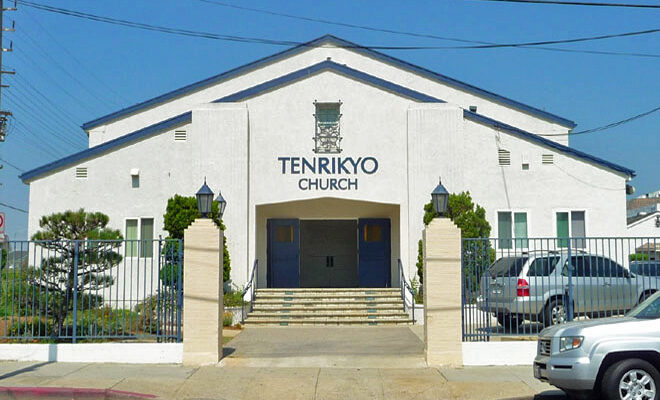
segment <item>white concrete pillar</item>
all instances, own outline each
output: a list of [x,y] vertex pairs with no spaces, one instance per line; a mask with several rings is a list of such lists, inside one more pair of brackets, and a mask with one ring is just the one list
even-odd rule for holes
[[184,231],[184,270],[183,275],[184,285],[183,324],[183,363],[187,365],[200,365],[218,363],[222,356],[223,277],[223,233],[211,219],[197,219]]
[[425,312],[424,316],[425,344],[425,356],[428,366],[450,366],[455,367],[462,366],[461,272],[461,231],[449,218],[436,218],[424,229],[424,298]]

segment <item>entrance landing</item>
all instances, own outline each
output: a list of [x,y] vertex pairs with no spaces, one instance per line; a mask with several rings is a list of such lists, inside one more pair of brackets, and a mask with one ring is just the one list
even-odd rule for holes
[[364,368],[414,368],[425,367],[423,340],[412,330],[423,326],[353,327],[258,327],[250,326],[225,346],[226,357],[221,361],[222,365],[258,367],[287,367]]

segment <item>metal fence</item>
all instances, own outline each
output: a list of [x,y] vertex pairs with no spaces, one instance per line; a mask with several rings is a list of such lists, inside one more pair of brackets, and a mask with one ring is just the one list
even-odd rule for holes
[[[183,300],[182,293],[182,282],[183,249],[181,240],[151,240],[68,240],[46,241],[11,241],[4,244],[8,252],[0,252],[0,339],[7,341],[44,341],[67,342],[109,340],[131,340],[182,341],[181,325]],[[12,258],[12,254],[22,255],[20,260]]]
[[489,341],[493,336],[534,335],[545,327],[570,321],[621,316],[660,288],[660,238],[578,237],[580,238],[462,239],[462,328],[464,341]]

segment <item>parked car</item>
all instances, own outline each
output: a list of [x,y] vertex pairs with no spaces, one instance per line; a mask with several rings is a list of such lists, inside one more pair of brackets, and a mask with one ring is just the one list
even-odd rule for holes
[[480,280],[478,307],[483,311],[493,313],[500,325],[510,330],[515,330],[525,321],[540,322],[546,327],[567,321],[567,306],[572,303],[574,316],[603,317],[623,314],[658,290],[660,286],[660,280],[638,277],[610,258],[577,250],[571,250],[571,254],[566,250],[560,251],[541,251],[525,252],[497,259]]
[[597,320],[579,321],[546,328],[539,334],[537,355],[534,362],[533,369],[535,378],[549,383],[563,390],[573,397],[596,394],[598,398],[622,400],[660,400],[660,320],[660,292],[650,297],[623,317],[616,317]]
[[635,274],[638,275],[655,278],[660,278],[660,261],[635,261],[630,263],[630,271]]

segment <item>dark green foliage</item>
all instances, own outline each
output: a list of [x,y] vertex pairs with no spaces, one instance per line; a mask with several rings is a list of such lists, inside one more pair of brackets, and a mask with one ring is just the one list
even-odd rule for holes
[[238,291],[232,291],[230,292],[224,293],[224,297],[223,301],[225,307],[235,307],[242,306],[242,292]]
[[645,253],[634,253],[629,255],[629,260],[632,261],[644,261],[649,260],[649,255]]
[[1,248],[3,249],[0,249],[0,270],[2,270],[6,267],[7,263],[8,253],[6,249],[5,248]]
[[[486,218],[486,213],[484,208],[478,205],[475,205],[469,192],[449,195],[447,210],[447,217],[451,219],[461,230],[462,238],[488,238],[490,235],[491,227]],[[421,239],[418,244],[418,260],[416,264],[420,283],[423,283],[423,243]],[[424,205],[424,223],[426,227],[438,214],[433,209],[433,204],[430,202]],[[484,256],[494,257],[494,250],[490,248],[490,243],[488,249],[484,249]]]
[[[166,211],[164,215],[164,229],[169,232],[169,237],[175,239],[183,239],[185,229],[197,218],[202,217],[197,208],[197,202],[194,196],[187,197],[176,194],[168,200]],[[223,261],[223,278],[225,282],[229,281],[231,268],[230,257],[226,243],[226,235],[223,242],[224,263]],[[215,201],[212,203],[211,218],[224,232],[226,229],[222,220],[218,217],[219,211],[219,203]],[[161,278],[164,276],[161,270]]]
[[50,321],[36,317],[31,318],[14,320],[9,328],[9,336],[14,338],[38,336],[51,336],[53,333],[53,327]]
[[[74,304],[74,292],[77,292],[80,301],[86,298],[86,292],[96,292],[112,285],[114,279],[105,272],[121,263],[122,257],[117,251],[122,244],[120,231],[107,228],[109,217],[101,212],[87,212],[81,209],[77,211],[67,211],[42,217],[39,223],[41,230],[34,234],[32,239],[42,241],[45,257],[40,261],[40,266],[31,270],[26,269],[28,283],[39,293],[48,292],[48,301],[37,301],[35,305],[39,307],[44,314],[54,319],[55,332],[60,332],[64,327],[65,321]],[[96,305],[86,303],[85,308]]]
[[177,305],[176,301],[177,291],[166,290],[161,292],[157,295],[149,296],[135,306],[134,311],[137,315],[135,323],[137,327],[138,331],[146,333],[155,334],[166,329],[172,329],[174,328],[163,326],[165,322],[172,319],[176,314],[176,309]]
[[418,254],[416,266],[420,284],[423,284],[423,268],[424,264],[423,245],[423,240],[420,239],[418,242]]
[[447,215],[461,230],[463,238],[488,238],[492,229],[486,218],[486,212],[484,208],[473,203],[471,196],[469,192],[462,192],[459,194],[452,194],[449,196],[448,203]]

